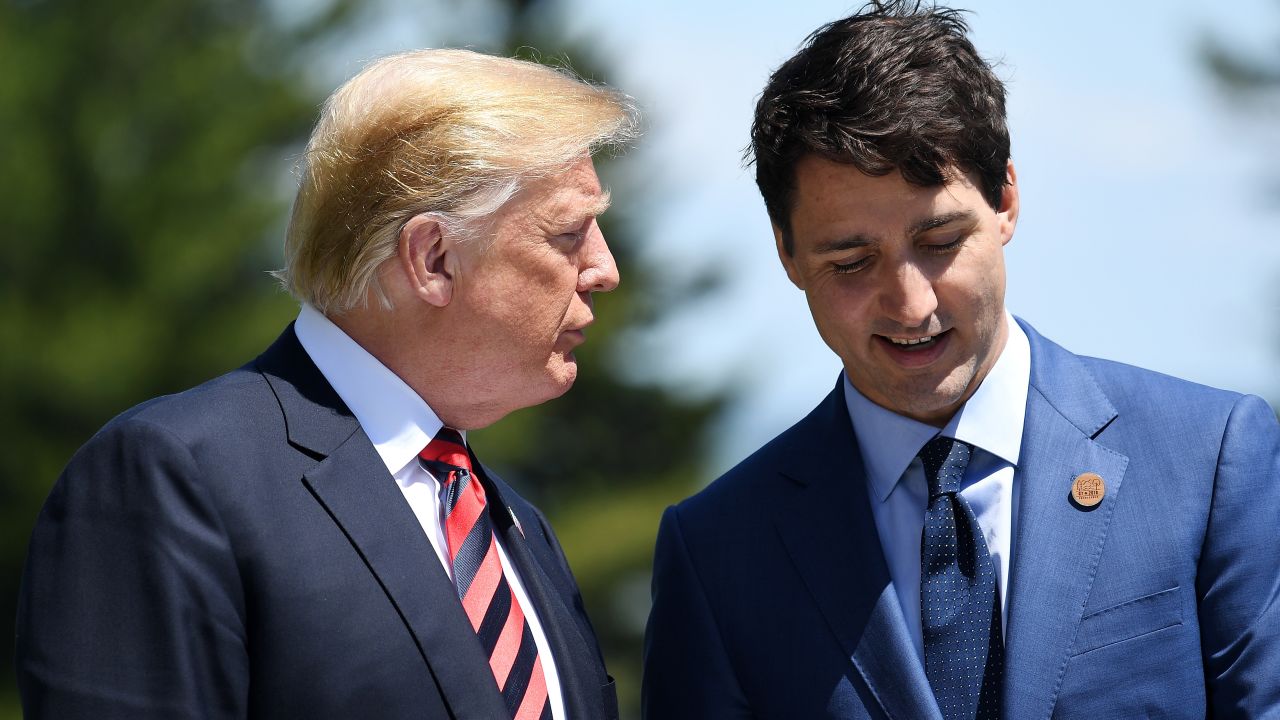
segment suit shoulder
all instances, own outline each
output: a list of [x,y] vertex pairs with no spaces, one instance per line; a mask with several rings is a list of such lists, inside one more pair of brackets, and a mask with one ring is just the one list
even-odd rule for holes
[[1118,362],[1082,357],[1081,362],[1114,409],[1115,417],[1097,437],[1100,443],[1130,457],[1143,457],[1153,462],[1176,459],[1177,471],[1203,475],[1212,473],[1227,455],[1237,457],[1241,449],[1231,438],[1252,437],[1255,445],[1261,446],[1278,433],[1275,411],[1260,397],[1216,388]]
[[265,379],[251,363],[184,391],[147,400],[121,413],[106,424],[98,433],[128,433],[139,426],[148,425],[163,428],[177,437],[194,440],[207,433],[224,434],[235,427],[248,424],[265,409],[279,416],[278,404]]
[[1032,352],[1032,388],[1055,404],[1055,399],[1069,404],[1076,399],[1090,400],[1091,388],[1073,386],[1088,385],[1088,379],[1122,417],[1151,419],[1162,425],[1182,421],[1203,427],[1205,422],[1213,420],[1224,421],[1241,402],[1251,405],[1262,400],[1255,397],[1216,388],[1116,361],[1076,354],[1041,335],[1029,324],[1019,318],[1018,323],[1026,333]]
[[811,421],[812,415],[799,421],[770,440],[701,490],[676,505],[682,518],[694,524],[710,521],[718,525],[723,518],[736,517],[747,523],[754,523],[758,515],[770,513],[790,481],[784,476],[784,470],[794,464],[795,447],[806,431],[805,426]]
[[266,380],[251,363],[184,391],[147,400],[117,415],[93,435],[68,462],[67,469],[71,470],[82,462],[99,463],[108,458],[121,462],[133,457],[133,462],[149,463],[162,456],[182,455],[200,465],[210,458],[224,458],[235,452],[284,434],[281,409]]
[[1245,396],[1241,393],[1217,388],[1116,361],[1090,357],[1080,357],[1100,387],[1121,412],[1151,410],[1166,415],[1174,414],[1192,418],[1220,417],[1224,420]]

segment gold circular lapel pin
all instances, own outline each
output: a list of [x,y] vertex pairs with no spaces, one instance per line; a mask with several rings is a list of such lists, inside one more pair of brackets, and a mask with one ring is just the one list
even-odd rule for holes
[[1082,509],[1092,509],[1101,503],[1105,494],[1105,482],[1101,476],[1092,472],[1086,472],[1076,476],[1071,489],[1071,498]]

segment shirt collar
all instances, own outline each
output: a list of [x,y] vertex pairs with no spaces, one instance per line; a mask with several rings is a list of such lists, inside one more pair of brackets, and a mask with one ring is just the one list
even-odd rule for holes
[[1025,416],[1030,374],[1030,345],[1025,333],[1012,316],[1007,313],[1008,339],[1000,357],[974,394],[961,408],[942,433],[985,450],[1014,466],[1018,463]]
[[395,475],[412,461],[444,424],[425,401],[401,379],[320,312],[308,304],[303,304],[295,325],[295,332],[301,344],[321,372],[353,414],[391,474]]
[[935,427],[895,413],[872,402],[859,392],[844,375],[844,388],[846,403],[871,487],[879,501],[885,501],[923,445],[936,435],[956,438],[992,454],[1016,467],[1019,458],[1030,372],[1030,348],[1026,335],[1011,315],[1006,312],[1008,336],[1005,346],[992,369],[974,393],[941,431]]

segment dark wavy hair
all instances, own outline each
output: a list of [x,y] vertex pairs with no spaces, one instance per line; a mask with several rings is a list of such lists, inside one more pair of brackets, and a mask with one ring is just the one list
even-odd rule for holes
[[960,11],[915,2],[871,2],[855,15],[825,25],[808,37],[802,49],[773,73],[756,106],[747,158],[755,160],[757,183],[772,221],[781,231],[786,252],[793,252],[790,218],[795,182],[795,165],[810,152],[837,162],[850,163],[869,176],[883,176],[898,169],[908,182],[923,186],[945,185],[954,169],[975,174],[984,197],[994,208],[1000,205],[1010,151],[1003,84],[966,37],[968,27]]

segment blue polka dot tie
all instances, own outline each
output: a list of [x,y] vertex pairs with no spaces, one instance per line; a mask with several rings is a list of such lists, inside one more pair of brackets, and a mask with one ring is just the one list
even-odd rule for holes
[[970,719],[997,720],[1001,717],[1000,698],[1003,681],[1003,646],[1000,606],[994,565],[977,519],[966,500],[960,494],[963,476],[971,455],[971,447],[963,442],[939,436],[928,442],[919,453],[928,483],[929,499],[922,536],[921,617],[926,674],[945,720]]

